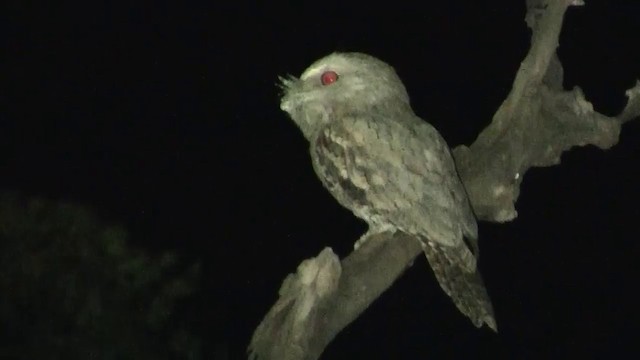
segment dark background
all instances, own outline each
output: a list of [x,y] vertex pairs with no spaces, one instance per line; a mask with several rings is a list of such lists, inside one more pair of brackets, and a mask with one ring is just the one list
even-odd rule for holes
[[[415,111],[439,129],[450,145],[470,144],[486,125],[510,89],[515,72],[529,48],[529,32],[524,23],[525,1],[490,1],[463,0],[411,7],[386,2],[364,6],[324,3],[305,5],[250,4],[218,6],[215,1],[94,3],[70,4],[12,2],[4,6],[0,120],[0,188],[85,204],[110,221],[126,225],[137,244],[151,250],[174,249],[205,262],[198,312],[205,344],[221,358],[242,359],[253,330],[276,299],[281,280],[302,261],[328,246],[344,257],[366,226],[334,201],[313,174],[304,138],[279,107],[276,77],[287,73],[300,74],[312,61],[335,50],[369,52],[393,65],[407,85]],[[495,307],[500,334],[472,327],[445,296],[422,258],[358,320],[343,331],[327,349],[326,359],[503,358],[558,358],[571,355],[597,359],[617,354],[638,355],[638,243],[640,125],[635,121],[623,127],[620,144],[607,152],[588,146],[563,154],[561,166],[531,170],[524,178],[516,221],[503,225],[480,223],[482,256],[480,266]],[[593,1],[568,11],[558,50],[565,69],[565,87],[580,86],[597,111],[614,116],[625,106],[624,92],[640,78],[640,1]]]

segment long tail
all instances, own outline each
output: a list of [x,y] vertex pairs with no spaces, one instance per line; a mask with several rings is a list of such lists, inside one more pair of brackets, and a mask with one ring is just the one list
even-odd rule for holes
[[462,253],[459,249],[435,244],[432,246],[426,245],[422,247],[430,264],[441,287],[445,292],[453,301],[459,310],[471,320],[476,327],[481,327],[483,322],[492,329],[497,332],[497,325],[495,319],[492,305],[479,271],[475,269],[471,272],[465,268],[463,259],[460,258]]

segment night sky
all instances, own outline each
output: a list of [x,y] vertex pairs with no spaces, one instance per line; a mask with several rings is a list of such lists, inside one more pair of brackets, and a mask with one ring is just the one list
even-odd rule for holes
[[[435,126],[452,147],[473,142],[510,90],[515,73],[529,47],[529,31],[524,24],[525,0],[478,1],[464,0],[409,7],[387,2],[363,7],[324,3],[309,5],[256,5],[250,2],[222,6],[213,1],[155,2],[123,1],[113,5],[11,2],[3,12],[0,101],[0,189],[87,205],[108,221],[123,224],[132,234],[134,243],[151,251],[171,249],[204,261],[204,270],[198,310],[203,340],[218,358],[242,359],[254,328],[275,301],[281,281],[304,259],[317,255],[326,245],[344,257],[367,226],[336,203],[313,173],[304,137],[279,107],[277,75],[299,74],[313,61],[333,51],[358,51],[375,55],[394,66],[407,87],[415,112]],[[425,259],[421,256],[399,281],[333,341],[325,353],[325,359],[512,358],[609,357],[614,354],[640,355],[637,345],[640,317],[637,293],[640,251],[637,226],[640,221],[640,122],[625,124],[618,145],[606,152],[590,146],[564,153],[561,166],[531,169],[525,176],[517,206],[519,217],[509,224],[480,223],[481,270],[495,309],[500,334],[471,326],[440,289]],[[568,9],[558,51],[565,70],[565,88],[580,86],[597,111],[612,116],[621,112],[626,100],[624,92],[640,78],[640,1],[588,1],[586,7]]]

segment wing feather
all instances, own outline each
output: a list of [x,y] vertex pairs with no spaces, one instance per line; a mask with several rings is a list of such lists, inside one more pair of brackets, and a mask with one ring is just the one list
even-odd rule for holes
[[[463,186],[458,176],[447,144],[432,126],[418,118],[395,121],[358,116],[346,116],[338,121],[334,121],[320,131],[311,148],[314,153],[314,167],[323,183],[340,203],[373,226],[391,225],[399,230],[420,236],[438,244],[450,247],[466,247],[463,237],[468,237],[473,243],[477,238],[477,226]],[[475,261],[469,262],[469,256],[465,256],[470,270],[475,269]]]

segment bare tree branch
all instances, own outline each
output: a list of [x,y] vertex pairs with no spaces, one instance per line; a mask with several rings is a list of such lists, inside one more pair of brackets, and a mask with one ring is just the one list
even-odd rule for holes
[[593,145],[606,149],[616,144],[622,123],[640,114],[638,94],[638,86],[628,91],[629,101],[621,116],[612,118],[595,112],[578,87],[568,92],[562,89],[563,69],[555,51],[557,47],[564,12],[573,2],[569,0],[547,2],[540,0],[528,1],[527,24],[532,30],[532,42],[530,50],[518,70],[511,92],[495,114],[491,124],[485,128],[470,147],[460,146],[453,150],[459,173],[464,183],[478,219],[482,220],[502,222],[513,220],[517,215],[515,204],[519,194],[519,186],[528,168],[548,166],[559,164],[561,153],[575,146]]
[[[315,258],[306,260],[299,266],[297,274],[290,274],[281,287],[279,299],[266,316],[255,332],[250,346],[251,358],[292,360],[305,359],[317,359],[328,344],[341,330],[354,320],[393,283],[422,251],[419,241],[405,234],[382,233],[370,237],[362,246],[343,259],[339,270],[340,260],[327,247]],[[306,280],[312,277],[305,262],[320,263],[332,263],[332,266],[321,267],[325,278],[335,278],[337,286],[326,296],[318,295],[324,292],[317,282],[310,282]],[[314,307],[305,317],[290,315],[300,313],[300,304],[312,299],[316,302],[307,304]],[[292,333],[292,329],[301,329],[302,338]],[[339,278],[334,276],[340,273]]]
[[[478,219],[501,222],[512,221],[517,215],[515,204],[519,194],[519,186],[527,169],[559,164],[561,154],[575,146],[593,145],[606,149],[616,144],[622,123],[640,116],[640,81],[627,92],[628,104],[618,117],[608,117],[596,112],[578,87],[566,92],[562,87],[563,69],[556,53],[565,10],[572,5],[584,5],[578,0],[527,0],[526,22],[533,32],[530,50],[517,72],[511,92],[495,114],[490,125],[484,129],[472,145],[458,147],[453,150],[459,173],[465,185]],[[280,291],[280,299],[269,312],[254,334],[249,350],[252,358],[266,359],[309,360],[318,359],[324,349],[339,332],[356,318],[398,278],[422,250],[417,240],[407,235],[384,233],[370,238],[341,262],[330,249],[326,249],[319,255],[302,263],[295,274],[288,275]]]

